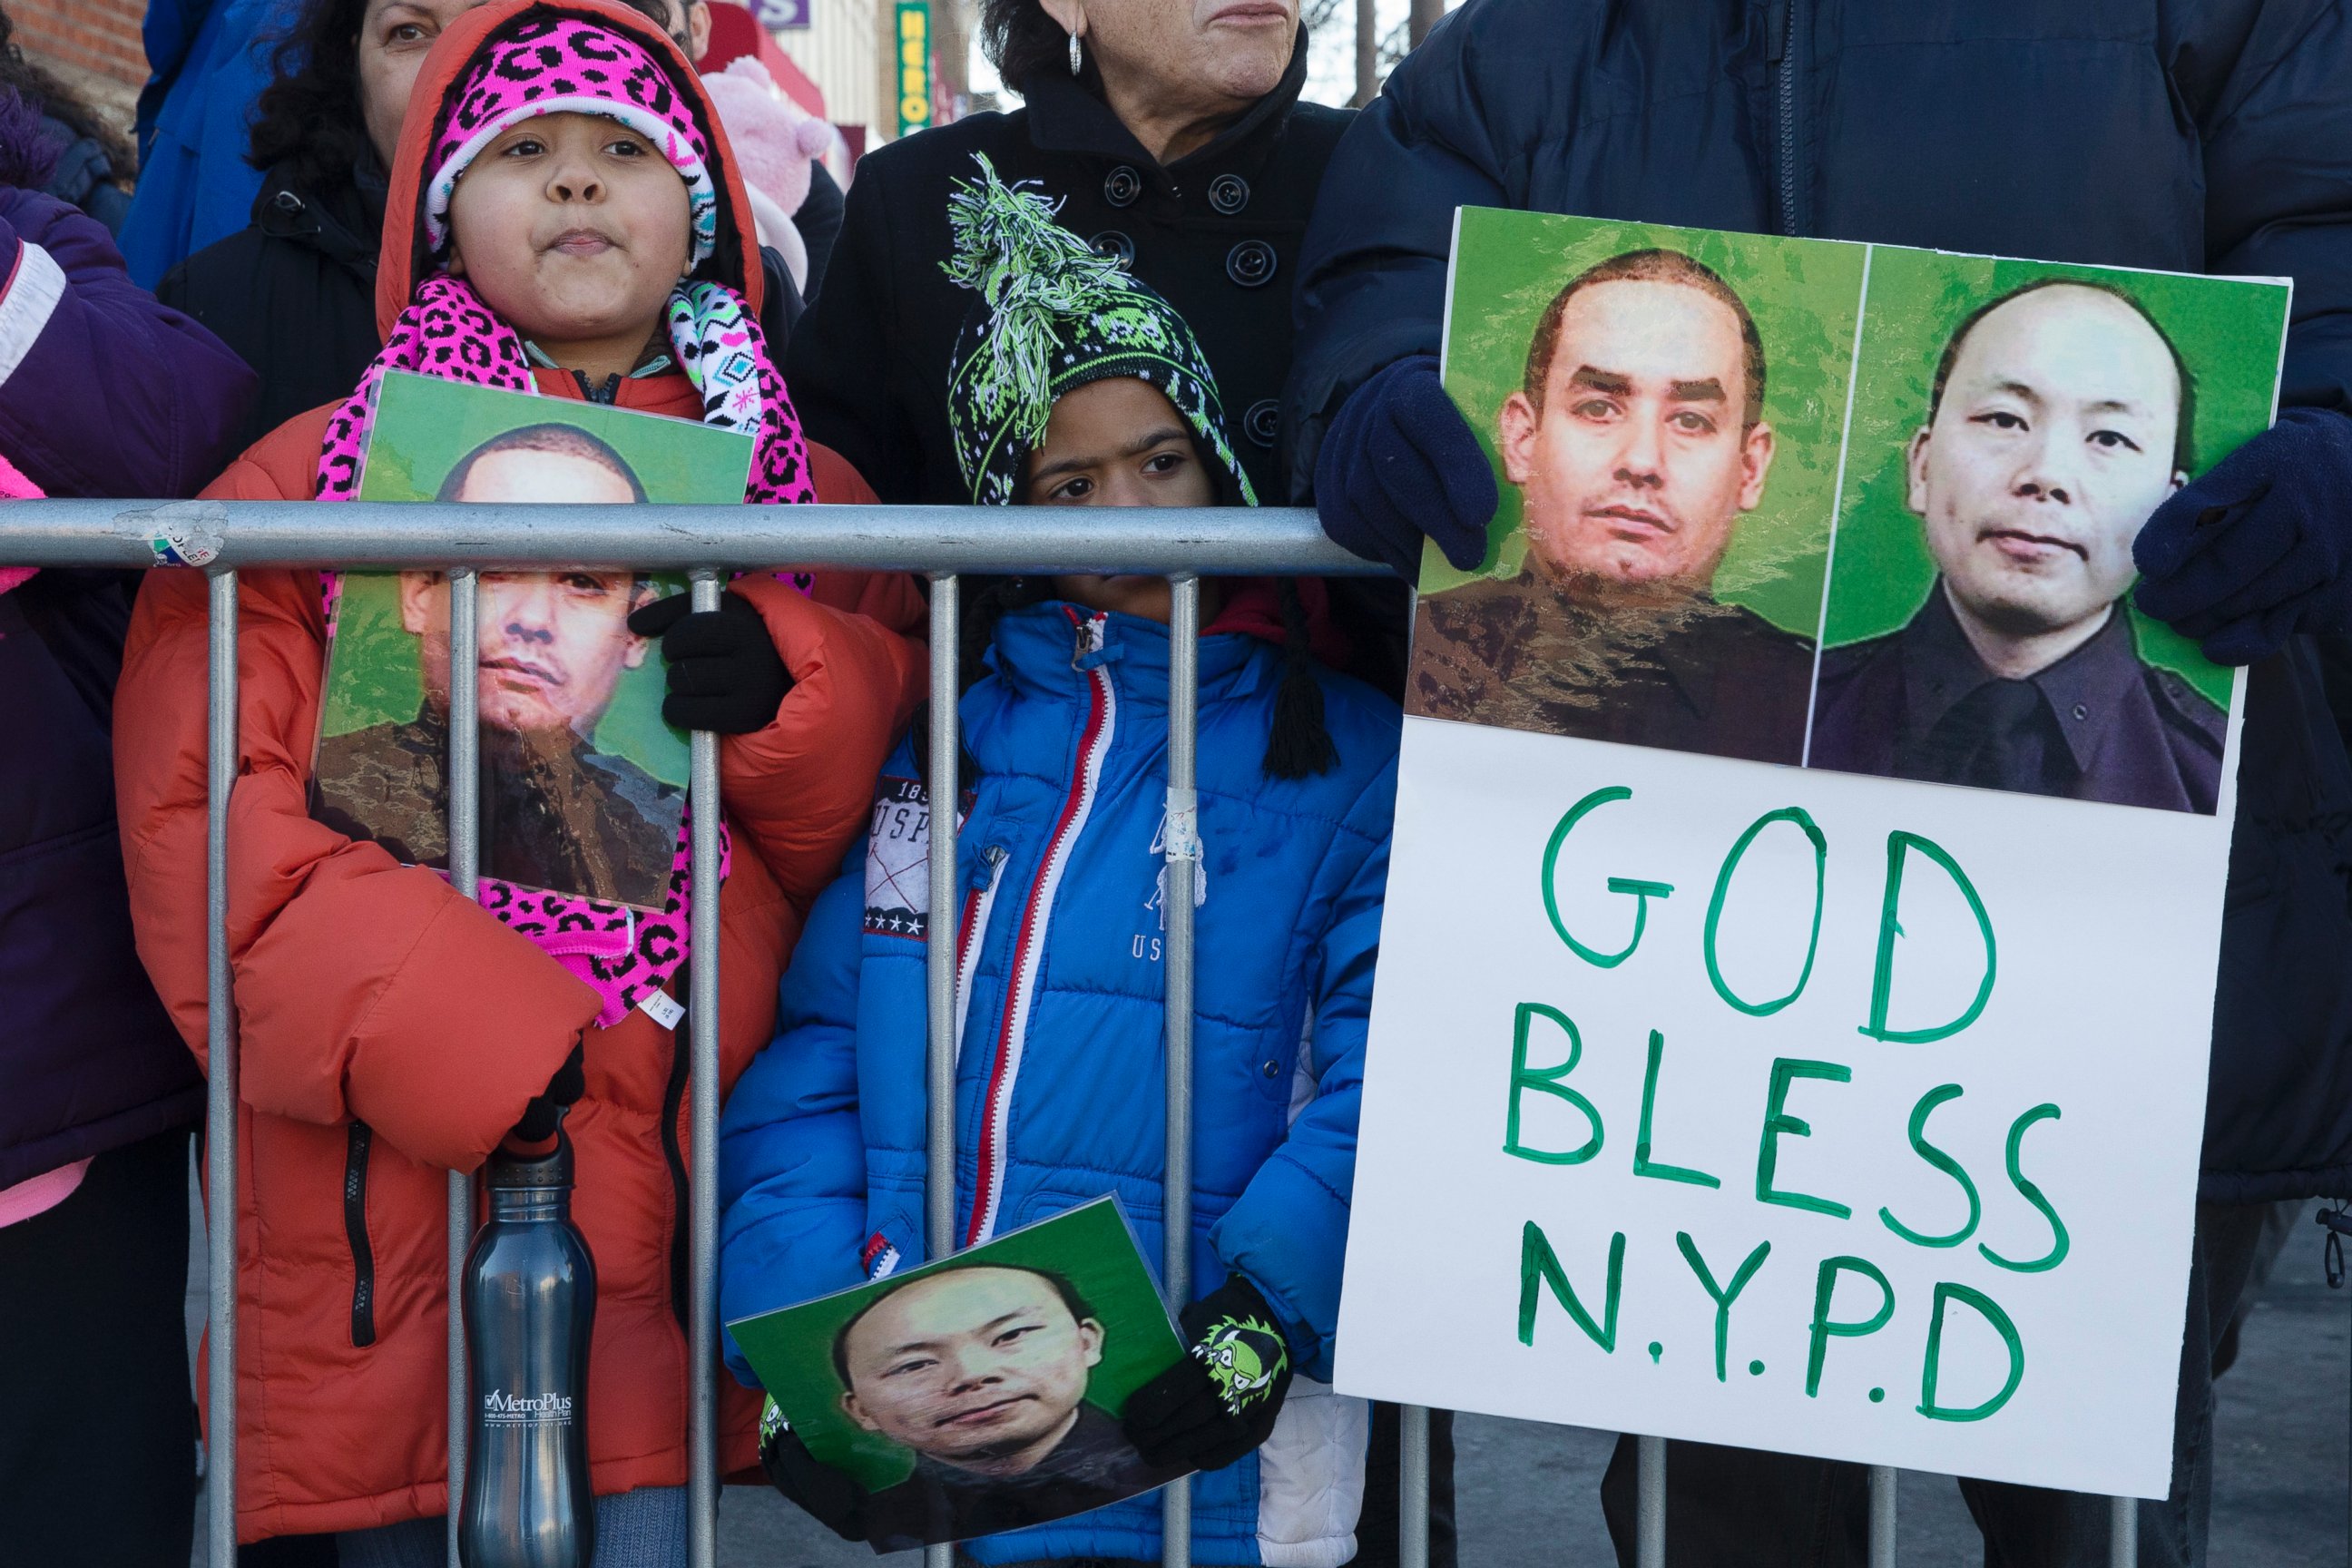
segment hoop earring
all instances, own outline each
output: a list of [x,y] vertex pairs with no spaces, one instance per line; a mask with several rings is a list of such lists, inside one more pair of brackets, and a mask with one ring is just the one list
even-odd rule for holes
[[1069,64],[1071,75],[1075,78],[1081,75],[1083,60],[1082,48],[1079,37],[1074,30],[1069,36]]

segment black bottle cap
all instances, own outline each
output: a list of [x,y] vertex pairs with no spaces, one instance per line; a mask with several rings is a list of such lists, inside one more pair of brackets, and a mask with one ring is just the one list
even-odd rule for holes
[[502,1146],[492,1152],[486,1165],[485,1186],[493,1191],[569,1188],[573,1183],[573,1158],[572,1143],[562,1121],[569,1108],[559,1108],[554,1148],[538,1156],[517,1155]]

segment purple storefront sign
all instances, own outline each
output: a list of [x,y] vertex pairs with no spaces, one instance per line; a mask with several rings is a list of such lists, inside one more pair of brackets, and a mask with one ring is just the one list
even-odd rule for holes
[[810,25],[811,0],[751,0],[751,9],[761,26],[771,30],[794,28],[806,29]]

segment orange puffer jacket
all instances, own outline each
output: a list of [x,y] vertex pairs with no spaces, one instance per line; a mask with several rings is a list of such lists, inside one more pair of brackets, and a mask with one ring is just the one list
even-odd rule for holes
[[[317,573],[247,572],[240,582],[241,763],[230,809],[230,931],[241,1068],[238,1237],[239,1539],[367,1528],[445,1512],[446,1171],[476,1168],[584,1036],[585,1095],[567,1121],[578,1155],[574,1214],[596,1258],[600,1291],[587,1396],[593,1488],[599,1494],[686,1481],[688,1367],[683,1313],[687,1140],[684,1042],[641,1012],[596,1030],[597,997],[535,946],[424,870],[310,820],[305,800],[320,698],[325,629]],[[772,1036],[777,982],[808,908],[863,826],[877,768],[921,694],[920,596],[906,577],[819,574],[808,597],[762,574],[732,585],[759,609],[794,682],[772,725],[721,742],[722,797],[735,848],[721,903],[721,1092]],[[139,951],[182,1034],[202,1057],[205,1017],[205,590],[194,573],[153,574],[138,601],[116,702],[118,800]],[[381,268],[380,328],[405,300],[421,125],[487,26],[514,8],[492,4],[455,24],[426,63],[404,135]],[[207,496],[268,500],[310,497],[329,409],[289,420],[231,467]],[[730,1471],[755,1464],[753,1398],[721,1376],[721,1465]],[[696,418],[700,402],[682,374],[624,382],[621,405]],[[870,501],[865,483],[830,450],[812,447],[812,471],[822,500]],[[543,373],[543,395],[578,396],[568,374]],[[730,159],[726,195],[747,213]],[[745,267],[756,312],[757,254]]]

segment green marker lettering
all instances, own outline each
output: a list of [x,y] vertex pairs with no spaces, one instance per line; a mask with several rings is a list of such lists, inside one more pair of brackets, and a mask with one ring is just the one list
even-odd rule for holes
[[2057,1268],[2070,1252],[2071,1239],[2063,1223],[2039,1186],[2022,1174],[2019,1160],[2023,1132],[2040,1121],[2061,1119],[2060,1108],[2050,1102],[2030,1109],[2013,1122],[2007,1139],[2006,1165],[2010,1180],[2017,1189],[2043,1216],[2053,1230],[2053,1246],[2042,1258],[2029,1262],[2014,1262],[1998,1254],[1982,1242],[1978,1245],[1981,1254],[1996,1266],[2020,1273],[2043,1272]]
[[[1770,1252],[1770,1242],[1760,1242],[1737,1268],[1727,1287],[1719,1287],[1688,1232],[1677,1232],[1676,1241],[1683,1257],[1716,1304],[1715,1334],[1715,1359],[1718,1383],[1727,1381],[1727,1354],[1728,1318],[1733,1304]],[[1751,1371],[1760,1371],[1760,1363],[1751,1363]]]
[[[2021,1337],[2012,1321],[1990,1298],[1967,1286],[1948,1282],[1937,1285],[1923,1365],[1922,1395],[1917,1413],[1934,1420],[1961,1423],[1983,1420],[2000,1409],[2020,1387],[2025,1366]],[[2006,1382],[1998,1393],[1978,1405],[1963,1409],[1946,1406],[1937,1402],[1940,1352],[1948,1300],[1957,1300],[1972,1308],[1990,1324],[2002,1339],[2009,1355],[2010,1368]]]
[[1606,1353],[1613,1353],[1621,1292],[1625,1240],[1622,1231],[1613,1234],[1608,1256],[1603,1319],[1598,1325],[1579,1300],[1545,1234],[1532,1220],[1524,1223],[1517,1336],[1524,1345],[1533,1346],[1539,1279],[1581,1330]]
[[[1714,888],[1704,926],[1703,949],[1707,973],[1717,996],[1739,1012],[1755,1016],[1771,1016],[1794,1002],[1801,994],[1810,978],[1817,951],[1824,903],[1827,849],[1825,836],[1805,811],[1792,806],[1768,813],[1751,825],[1738,840],[1723,864]],[[1812,845],[1816,862],[1816,889],[1808,949],[1801,973],[1789,994],[1766,1003],[1749,1003],[1733,993],[1719,970],[1717,947],[1718,923],[1734,873],[1753,841],[1771,824],[1786,821],[1798,826]]]
[[[1980,1016],[1993,990],[1997,965],[1997,943],[1988,911],[1971,882],[1950,854],[1926,837],[1898,830],[1889,834],[1888,857],[1869,1022],[1859,1029],[1865,1037],[1894,1043],[1926,1043],[1946,1038],[1967,1028]],[[1973,1002],[1958,1017],[1940,1026],[1899,1031],[1886,1026],[1893,990],[1893,963],[1896,939],[1902,934],[1898,918],[1900,892],[1908,851],[1915,848],[1942,868],[1962,893],[1977,921],[1984,948],[1984,972]]]
[[1649,1034],[1648,1055],[1633,1165],[1633,1175],[1689,1184],[1714,1189],[1721,1187],[1718,1178],[1700,1171],[1651,1161],[1653,1114],[1657,1083],[1661,1068],[1664,1047],[1662,1033],[1654,1029]]
[[1811,1194],[1778,1190],[1773,1184],[1777,1164],[1779,1138],[1783,1134],[1801,1137],[1811,1136],[1810,1123],[1784,1111],[1785,1100],[1795,1079],[1809,1079],[1843,1083],[1851,1081],[1852,1069],[1839,1064],[1794,1058],[1780,1058],[1773,1062],[1757,1167],[1755,1195],[1758,1201],[1844,1218],[1851,1217],[1849,1205]]
[[1934,1248],[1956,1247],[1966,1241],[1978,1227],[1981,1215],[1980,1199],[1972,1180],[1957,1160],[1927,1141],[1924,1129],[1928,1117],[1937,1106],[1964,1094],[1961,1085],[1945,1084],[1930,1090],[1916,1104],[1908,1123],[1908,1137],[1913,1149],[1928,1163],[1958,1182],[1968,1201],[1968,1220],[1959,1229],[1940,1237],[1926,1235],[1906,1226],[1884,1206],[1878,1211],[1883,1223],[1896,1235],[1917,1246]]
[[[1862,1337],[1876,1331],[1891,1321],[1895,1308],[1895,1295],[1885,1274],[1866,1260],[1856,1257],[1843,1256],[1824,1259],[1819,1268],[1811,1325],[1806,1390],[1809,1397],[1817,1396],[1826,1354],[1827,1341],[1832,1337]],[[1861,1274],[1878,1284],[1884,1298],[1877,1310],[1865,1320],[1836,1321],[1828,1317],[1839,1274],[1849,1271]]]
[[[1592,1159],[1603,1146],[1603,1128],[1599,1111],[1587,1098],[1559,1082],[1576,1068],[1581,1057],[1580,1037],[1573,1022],[1557,1009],[1540,1003],[1519,1003],[1515,1015],[1511,1083],[1507,1109],[1505,1152],[1520,1158],[1547,1164],[1573,1165]],[[1576,1107],[1589,1120],[1592,1135],[1583,1145],[1572,1151],[1558,1152],[1528,1148],[1520,1142],[1521,1095],[1530,1089],[1556,1097]],[[1539,1016],[1551,1021],[1568,1035],[1569,1053],[1564,1063],[1549,1068],[1529,1068],[1527,1064],[1529,1033],[1533,1019]]]
[[1554,889],[1558,858],[1570,833],[1580,819],[1601,805],[1632,798],[1632,790],[1624,786],[1610,786],[1585,795],[1562,816],[1550,837],[1542,859],[1541,877],[1543,904],[1551,925],[1561,941],[1580,958],[1598,967],[1612,968],[1621,963],[1636,950],[1645,929],[1647,906],[1652,898],[1664,899],[1673,892],[1671,884],[1612,877],[1606,883],[1609,891],[1636,898],[1636,911],[1632,935],[1624,949],[1612,954],[1603,953],[1581,942],[1567,930],[1559,911]]

